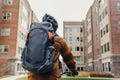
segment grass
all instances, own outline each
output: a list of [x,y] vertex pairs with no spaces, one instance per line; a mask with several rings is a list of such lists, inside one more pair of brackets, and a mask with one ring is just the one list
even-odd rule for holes
[[[100,79],[88,78],[62,78],[59,80],[110,80],[108,79]],[[28,80],[27,77],[21,77],[23,78],[19,78],[16,80]]]
[[17,80],[28,80],[27,77],[24,77],[16,79]]

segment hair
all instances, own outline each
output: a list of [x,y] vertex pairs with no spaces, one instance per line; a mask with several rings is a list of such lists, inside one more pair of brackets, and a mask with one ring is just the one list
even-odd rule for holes
[[43,22],[50,22],[52,25],[55,33],[57,31],[58,25],[58,24],[55,18],[52,16],[48,14],[45,14],[42,19]]

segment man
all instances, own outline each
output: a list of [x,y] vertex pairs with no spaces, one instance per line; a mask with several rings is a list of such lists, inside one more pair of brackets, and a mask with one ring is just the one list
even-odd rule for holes
[[63,60],[66,64],[68,68],[69,68],[73,75],[77,75],[78,73],[76,69],[76,67],[74,59],[72,54],[66,43],[63,38],[62,38],[58,36],[57,36],[56,32],[58,27],[58,24],[54,17],[50,16],[52,15],[45,14],[42,21],[45,22],[50,22],[52,24],[54,31],[56,35],[54,39],[55,43],[54,41],[55,44],[54,44],[56,51],[54,59],[54,70],[48,73],[44,74],[37,75],[31,72],[29,72],[28,79],[29,80],[60,80],[60,71],[59,64],[59,60],[58,59],[60,54],[63,58]]

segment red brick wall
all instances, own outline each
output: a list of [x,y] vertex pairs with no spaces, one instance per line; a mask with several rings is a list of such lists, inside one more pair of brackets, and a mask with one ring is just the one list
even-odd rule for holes
[[87,65],[88,59],[88,48],[87,35],[87,25],[86,27],[87,23],[87,20],[85,20],[84,25],[84,59],[85,65]]
[[16,52],[17,38],[18,23],[18,21],[19,17],[18,19],[19,13],[19,1],[21,0],[13,0],[13,4],[9,6],[10,5],[4,5],[2,2],[2,12],[11,12],[12,14],[12,19],[10,20],[2,20],[0,19],[1,20],[0,25],[0,34],[1,32],[1,28],[2,28],[6,27],[11,29],[11,31],[10,36],[0,36],[0,44],[4,44],[2,45],[6,44],[4,45],[9,45],[9,52],[6,54],[0,54],[0,57],[4,56],[5,57],[15,57],[16,56]]
[[111,27],[110,25],[111,33],[111,40],[112,46],[111,44],[112,54],[120,54],[120,29],[118,27],[118,21],[120,21],[120,12],[119,10],[118,12],[117,3],[120,2],[120,0],[109,0],[110,5],[109,3],[110,17],[111,15],[110,19],[110,23]]
[[[1,11],[2,11],[2,5],[1,5],[2,4],[2,0],[0,0],[0,19],[1,19]],[[0,21],[2,21],[0,20]]]
[[96,0],[95,1],[92,7],[92,14],[93,28],[93,41],[94,39],[93,43],[94,47],[93,48],[94,55],[94,59],[96,59],[100,58],[101,55],[100,50],[101,52],[100,47],[100,30],[99,21],[98,21],[98,25],[95,24],[97,24],[97,20],[100,20],[99,19],[99,9],[97,13],[95,11],[96,6],[98,9],[99,4],[98,6],[98,1]]
[[112,73],[116,74],[114,75],[116,76],[120,76],[120,56],[113,56],[112,58],[111,56],[112,62],[111,66],[112,70]]

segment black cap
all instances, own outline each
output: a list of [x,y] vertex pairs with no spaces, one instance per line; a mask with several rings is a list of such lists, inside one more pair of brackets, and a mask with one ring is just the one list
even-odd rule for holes
[[45,14],[42,19],[43,22],[50,22],[52,25],[55,32],[57,31],[58,25],[58,24],[55,18],[52,16],[48,14]]

